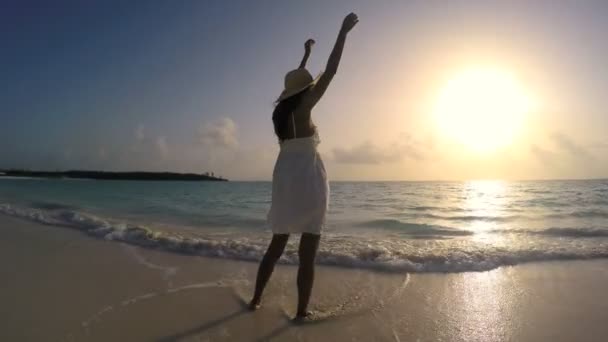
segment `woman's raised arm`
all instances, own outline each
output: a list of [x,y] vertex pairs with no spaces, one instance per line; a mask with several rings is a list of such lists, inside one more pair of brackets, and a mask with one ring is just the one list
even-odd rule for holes
[[298,68],[301,69],[301,68],[305,68],[306,64],[311,52],[311,49],[315,42],[313,39],[308,39],[305,43],[305,53],[301,62]]
[[350,12],[344,19],[333,49],[330,55],[324,72],[317,83],[312,89],[314,102],[315,103],[321,98],[337,71],[341,58],[345,42],[347,35],[358,22],[358,18],[356,14]]

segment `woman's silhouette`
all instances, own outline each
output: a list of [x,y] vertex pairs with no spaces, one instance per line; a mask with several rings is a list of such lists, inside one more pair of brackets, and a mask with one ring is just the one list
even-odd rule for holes
[[259,267],[254,294],[250,304],[251,309],[258,309],[262,294],[277,262],[282,254],[291,233],[301,233],[299,249],[299,266],[297,278],[298,300],[296,319],[308,317],[307,309],[314,280],[314,262],[327,211],[329,195],[329,187],[324,165],[316,148],[319,142],[317,130],[311,119],[311,110],[324,94],[338,68],[347,34],[358,22],[358,16],[351,12],[345,18],[323,74],[315,81],[305,67],[314,41],[309,39],[305,44],[305,54],[298,69],[288,72],[285,78],[285,88],[279,97],[272,116],[275,132],[280,142],[280,152],[273,171],[272,204],[268,216],[269,224],[273,232],[273,237]]

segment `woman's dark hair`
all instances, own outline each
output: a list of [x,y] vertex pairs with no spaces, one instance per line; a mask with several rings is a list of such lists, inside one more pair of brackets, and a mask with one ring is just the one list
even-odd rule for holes
[[295,132],[291,132],[292,130],[290,123],[290,119],[291,115],[299,105],[304,95],[308,89],[308,88],[277,103],[273,112],[272,117],[273,122],[274,126],[274,130],[280,142],[293,137]]

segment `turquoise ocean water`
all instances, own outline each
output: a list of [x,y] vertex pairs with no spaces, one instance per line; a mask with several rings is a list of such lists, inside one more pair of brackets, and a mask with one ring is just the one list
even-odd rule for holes
[[[400,182],[331,182],[330,210],[317,261],[321,264],[372,269],[391,272],[449,272],[478,271],[533,261],[608,258],[608,180],[578,180],[574,181],[542,181]],[[266,226],[266,214],[270,205],[271,182],[157,182],[25,179],[0,178],[0,213],[54,226],[58,229],[77,229],[90,236],[179,253],[246,260],[258,260],[264,252],[271,234]],[[293,237],[281,262],[297,263],[297,238]]]

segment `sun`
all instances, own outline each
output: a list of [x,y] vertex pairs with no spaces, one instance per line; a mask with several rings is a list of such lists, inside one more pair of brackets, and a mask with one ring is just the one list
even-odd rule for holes
[[470,68],[459,73],[449,80],[440,91],[434,107],[434,114],[438,126],[444,136],[459,143],[476,152],[489,152],[508,145],[514,141],[523,124],[525,116],[532,108],[531,98],[523,87],[511,73],[497,68]]

